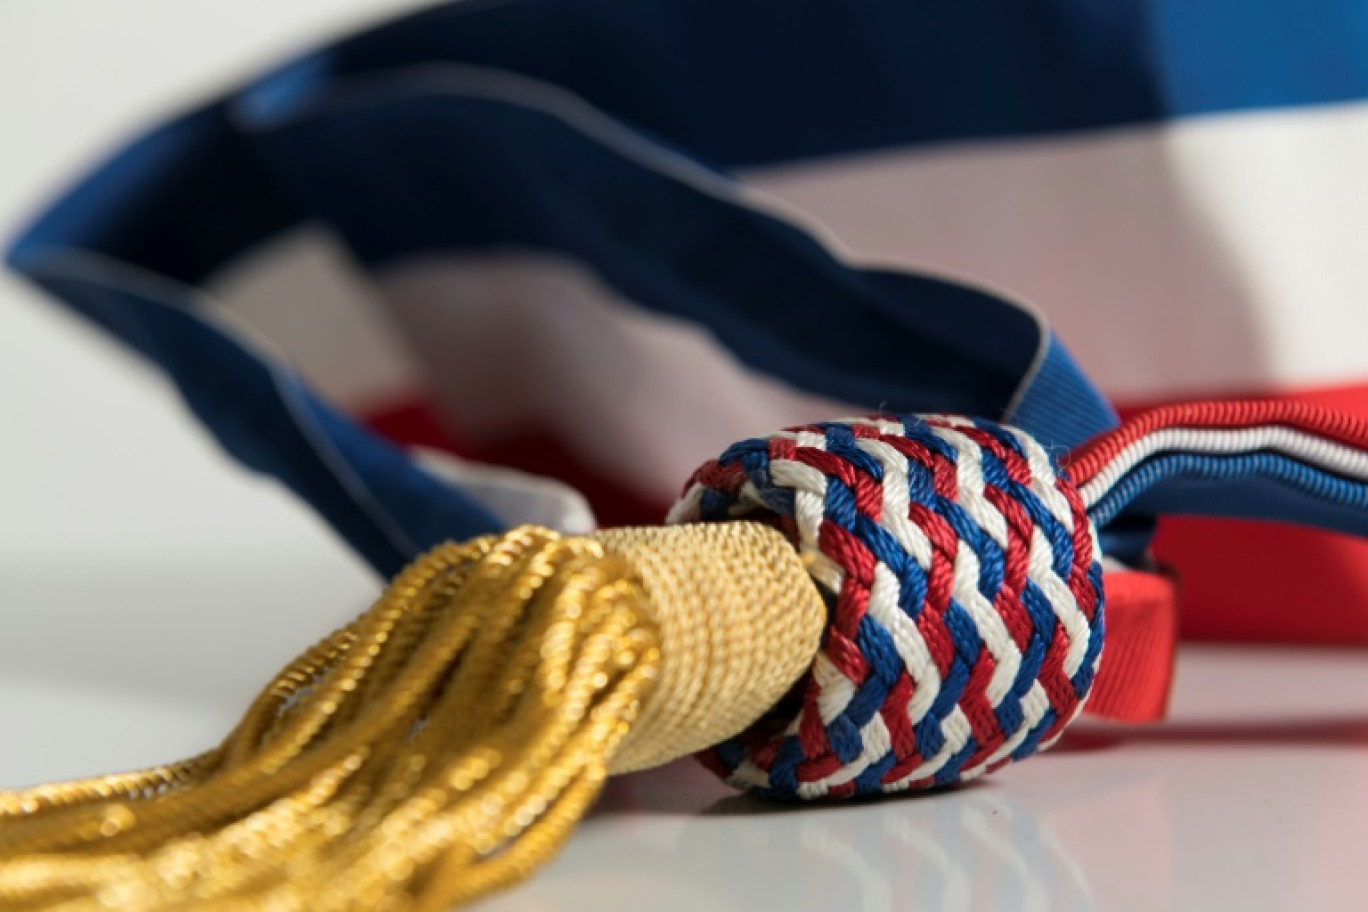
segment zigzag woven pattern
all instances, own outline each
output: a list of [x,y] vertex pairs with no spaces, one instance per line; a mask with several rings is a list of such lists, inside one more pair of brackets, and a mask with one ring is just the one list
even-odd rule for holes
[[668,518],[672,522],[770,518],[802,552],[832,611],[827,634],[810,672],[785,702],[754,728],[714,748],[704,760],[733,784],[779,797],[849,796],[939,785],[975,777],[1048,746],[1080,709],[1093,681],[1103,638],[1101,553],[1097,535],[1077,490],[1038,443],[1023,432],[986,421],[944,416],[908,416],[814,424],[739,443],[696,471]]

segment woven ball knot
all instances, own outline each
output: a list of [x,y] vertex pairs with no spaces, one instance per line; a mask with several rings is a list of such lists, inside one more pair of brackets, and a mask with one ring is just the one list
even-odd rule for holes
[[937,785],[973,778],[1050,745],[1077,714],[1092,684],[1103,640],[1102,566],[1098,535],[1073,484],[1038,443],[1025,432],[986,421],[947,416],[858,419],[799,427],[739,443],[696,471],[670,515],[671,523],[745,518],[773,523],[787,534],[804,557],[830,608],[828,627],[810,671],[785,701],[752,729],[714,748],[705,760],[735,785],[780,797],[847,796]]

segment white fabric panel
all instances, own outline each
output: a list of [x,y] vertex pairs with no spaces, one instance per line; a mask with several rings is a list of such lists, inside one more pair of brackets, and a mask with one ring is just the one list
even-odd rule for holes
[[510,526],[527,523],[543,526],[568,534],[587,534],[599,527],[591,507],[581,493],[555,480],[507,468],[458,459],[444,452],[417,447],[414,452],[420,466],[441,480],[453,485]]
[[360,409],[385,406],[411,397],[422,385],[418,363],[403,343],[381,303],[332,238],[320,230],[301,229],[246,257],[212,280],[215,299],[274,346],[327,399]]
[[1133,399],[1357,381],[1368,378],[1368,254],[1368,104],[1352,104],[1210,117],[1161,126],[1042,140],[1009,141],[866,154],[748,175],[748,182],[819,220],[857,255],[985,281],[1029,300],[1043,311],[1092,376],[1112,395]]
[[532,429],[561,437],[583,458],[608,471],[638,493],[669,503],[693,469],[733,442],[784,426],[861,412],[858,408],[798,392],[743,366],[707,332],[689,323],[644,311],[620,299],[593,274],[567,260],[529,253],[477,258],[431,258],[390,269],[378,283],[410,346],[424,364],[431,390],[443,412],[455,417],[464,435],[476,441]]

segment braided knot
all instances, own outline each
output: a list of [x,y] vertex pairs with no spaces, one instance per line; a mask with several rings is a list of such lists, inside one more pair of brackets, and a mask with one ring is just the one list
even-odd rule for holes
[[1103,640],[1102,566],[1097,533],[1073,484],[1035,440],[1020,430],[961,417],[913,416],[813,424],[738,443],[696,471],[669,516],[671,523],[743,518],[771,522],[793,540],[827,601],[830,615],[821,648],[804,680],[760,723],[711,750],[704,761],[735,785],[779,797],[849,796],[931,786],[973,778],[1050,745],[1078,712],[1091,686]]

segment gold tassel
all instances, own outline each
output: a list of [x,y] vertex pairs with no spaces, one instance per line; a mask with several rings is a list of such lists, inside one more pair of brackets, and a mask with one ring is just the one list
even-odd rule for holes
[[367,613],[295,660],[264,690],[221,746],[193,759],[152,769],[0,794],[0,909],[442,910],[518,881],[551,859],[599,792],[607,775],[665,763],[739,733],[772,707],[810,666],[825,622],[825,608],[799,557],[781,535],[756,523],[613,530],[580,539],[533,527],[434,549],[402,573]]

